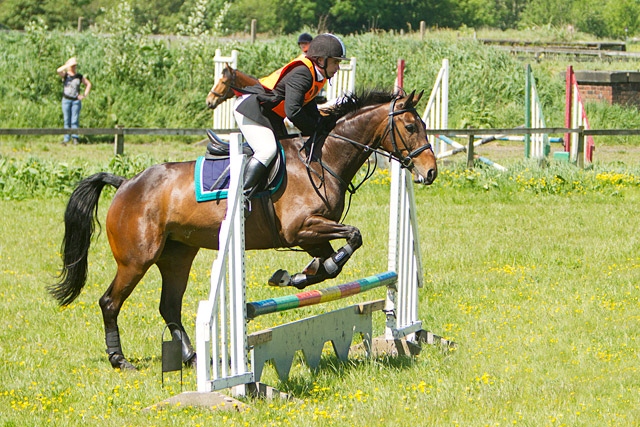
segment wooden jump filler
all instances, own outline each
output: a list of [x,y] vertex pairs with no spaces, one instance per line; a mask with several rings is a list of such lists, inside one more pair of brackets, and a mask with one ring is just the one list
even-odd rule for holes
[[[295,353],[301,349],[307,365],[312,369],[319,367],[324,343],[331,341],[337,357],[343,361],[347,361],[354,333],[361,333],[367,349],[371,349],[372,325],[372,313],[384,308],[384,299],[351,306],[292,322],[249,335],[248,344],[251,349],[251,364],[256,382],[260,380],[263,367],[267,361],[272,361],[281,380],[285,381],[288,377]],[[366,278],[321,290],[306,291],[295,295],[287,296],[256,302],[247,303],[247,318],[254,318],[260,315],[332,301],[380,287],[394,285],[398,276],[393,270]]]

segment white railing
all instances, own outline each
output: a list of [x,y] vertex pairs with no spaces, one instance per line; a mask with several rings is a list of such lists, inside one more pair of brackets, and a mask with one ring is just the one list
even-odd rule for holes
[[425,123],[427,128],[427,136],[434,149],[436,155],[444,153],[447,149],[447,145],[437,138],[437,135],[428,133],[429,129],[448,129],[448,112],[449,90],[449,63],[448,59],[443,59],[442,66],[437,77],[424,113],[422,118]]
[[325,86],[325,96],[328,101],[324,104],[318,106],[321,108],[335,104],[338,99],[355,91],[356,73],[356,58],[352,57],[348,63],[341,63],[339,71],[334,76]]
[[[234,97],[224,102],[213,111],[213,129],[236,129],[237,127],[233,113],[233,109],[235,97]],[[214,84],[221,78],[223,69],[224,69],[228,63],[233,69],[237,69],[238,57],[238,51],[232,50],[230,56],[222,56],[220,49],[217,49],[214,57]]]
[[[527,64],[526,71],[525,94],[525,128],[546,128],[545,121],[535,82],[530,64]],[[547,157],[550,152],[550,143],[548,134],[537,133],[533,134],[527,134],[524,136],[525,148],[525,157],[539,160]]]

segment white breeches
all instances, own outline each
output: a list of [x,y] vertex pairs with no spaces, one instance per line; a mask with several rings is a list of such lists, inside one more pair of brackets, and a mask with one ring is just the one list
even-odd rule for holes
[[248,95],[245,95],[236,99],[234,109],[234,116],[238,126],[248,144],[254,152],[253,157],[259,161],[265,166],[268,167],[277,154],[277,144],[275,136],[271,129],[262,125],[239,113],[235,109]]

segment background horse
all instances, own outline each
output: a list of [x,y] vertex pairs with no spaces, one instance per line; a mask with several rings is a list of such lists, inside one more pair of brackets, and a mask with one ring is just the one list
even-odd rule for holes
[[242,88],[253,85],[258,83],[258,79],[234,69],[227,63],[225,67],[222,71],[222,75],[218,81],[214,85],[210,91],[206,99],[207,106],[211,109],[214,109],[225,101],[233,97],[234,95],[232,88]]
[[[226,200],[197,203],[194,194],[194,161],[154,165],[129,180],[103,171],[80,182],[70,197],[65,213],[65,232],[62,245],[63,266],[59,281],[48,289],[61,305],[69,305],[80,293],[87,279],[88,252],[97,217],[98,201],[103,187],[108,184],[117,188],[106,217],[106,232],[117,266],[116,275],[99,302],[102,311],[109,359],[114,368],[134,369],[123,354],[117,320],[121,307],[150,267],[155,264],[163,277],[159,311],[174,336],[183,338],[182,356],[185,363],[194,360],[195,353],[181,322],[182,302],[193,260],[200,248],[217,249],[219,228],[226,214]],[[416,182],[431,184],[437,176],[436,160],[425,133],[425,126],[415,108],[422,94],[402,97],[390,93],[368,92],[359,97],[354,95],[344,99],[331,110],[339,119],[335,128],[322,143],[318,143],[306,159],[304,141],[300,138],[281,141],[286,157],[286,173],[283,184],[272,197],[275,219],[256,208],[245,220],[245,246],[247,250],[300,247],[314,259],[301,273],[293,275],[280,271],[281,284],[291,284],[300,288],[337,276],[348,259],[362,244],[361,233],[356,227],[339,222],[344,208],[346,191],[354,192],[352,179],[371,154],[381,152],[412,171]],[[336,239],[346,239],[346,244],[335,252],[330,242]]]

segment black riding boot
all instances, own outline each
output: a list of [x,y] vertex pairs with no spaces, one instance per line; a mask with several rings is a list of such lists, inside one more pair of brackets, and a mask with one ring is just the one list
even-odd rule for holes
[[267,167],[263,165],[260,161],[252,157],[248,161],[245,166],[244,175],[244,193],[247,197],[254,193],[259,186],[261,179],[266,175],[267,171]]

